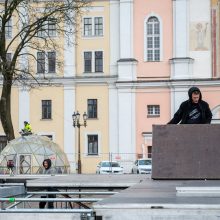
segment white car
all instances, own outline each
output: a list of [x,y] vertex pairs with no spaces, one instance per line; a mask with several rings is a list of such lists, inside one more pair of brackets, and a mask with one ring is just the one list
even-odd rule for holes
[[152,167],[152,163],[151,159],[147,158],[149,159],[140,159],[136,160],[132,168],[132,173],[143,174],[147,174],[151,173]]
[[119,163],[116,161],[102,161],[97,165],[96,172],[98,174],[123,174],[123,167],[121,167]]

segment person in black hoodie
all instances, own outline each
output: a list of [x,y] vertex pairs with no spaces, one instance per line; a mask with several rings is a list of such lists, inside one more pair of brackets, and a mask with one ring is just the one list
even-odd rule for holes
[[[43,174],[55,174],[55,172],[53,168],[52,167],[52,163],[50,159],[45,159],[43,162],[43,168],[44,166]],[[39,203],[39,207],[40,209],[44,209],[46,205],[46,202],[42,201]],[[56,195],[52,194],[48,194],[47,196],[41,196],[41,198],[56,198]],[[54,206],[53,202],[48,202],[48,209],[53,209],[54,207]],[[47,190],[48,192],[55,191],[56,191],[56,189],[51,187],[48,187]]]
[[212,115],[211,111],[209,107],[208,103],[202,100],[202,95],[200,89],[196,87],[191,87],[188,92],[189,99],[181,103],[180,107],[174,115],[174,117],[167,123],[170,124],[179,124],[177,123],[184,124],[209,124],[211,123]]

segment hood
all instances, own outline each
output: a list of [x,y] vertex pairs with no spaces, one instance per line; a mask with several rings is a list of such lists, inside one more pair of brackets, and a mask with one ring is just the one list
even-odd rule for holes
[[198,91],[200,93],[200,97],[199,101],[203,100],[202,99],[202,95],[200,89],[197,87],[191,87],[188,91],[189,100],[192,101],[192,93],[196,91]]
[[44,168],[47,170],[50,169],[51,165],[51,160],[49,159],[45,159],[43,162],[44,165],[44,161],[47,161],[48,165],[48,168]]

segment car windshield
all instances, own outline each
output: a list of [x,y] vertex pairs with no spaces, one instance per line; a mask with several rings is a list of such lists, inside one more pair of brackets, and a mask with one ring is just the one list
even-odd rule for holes
[[119,163],[115,162],[102,162],[102,167],[120,167]]
[[139,165],[151,165],[151,160],[140,160],[139,163]]

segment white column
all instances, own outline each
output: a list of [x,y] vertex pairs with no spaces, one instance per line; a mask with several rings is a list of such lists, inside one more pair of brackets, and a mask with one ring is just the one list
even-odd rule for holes
[[135,139],[136,135],[135,134],[136,130],[135,119],[136,114],[135,111],[135,94],[133,90],[131,89],[119,89],[118,92],[118,128],[119,148],[119,153],[129,153],[126,155],[121,154],[123,159],[123,155],[126,159],[133,161],[135,157],[136,147]]
[[133,81],[137,79],[136,74],[137,60],[133,59],[120,59],[118,62],[118,81]]
[[73,127],[72,115],[75,109],[75,86],[64,86],[64,151],[66,154],[70,164],[71,173],[75,172],[76,171],[75,148],[75,130]]
[[[28,72],[29,68],[28,55],[27,56],[28,50],[27,52],[27,47],[26,47],[22,48],[22,49],[20,53],[21,54],[19,58],[19,66],[20,70],[22,70],[26,72]],[[23,26],[29,23],[29,15],[27,10],[26,7],[20,6],[18,7],[20,15],[19,20],[19,30],[21,30],[25,27]],[[24,32],[20,35],[23,36],[25,35],[25,32]]]
[[119,32],[120,28],[119,19],[120,21],[119,13],[120,15],[120,10],[119,1],[111,0],[110,3],[110,43],[111,47],[110,52],[110,75],[117,75],[117,61],[119,60],[120,54],[119,50],[120,48],[120,41],[119,43],[120,37]]
[[136,70],[137,60],[134,59],[133,48],[133,0],[120,0],[120,52],[120,58],[118,61],[118,79],[119,81],[123,81],[136,80]]
[[174,37],[174,48],[173,46],[174,52],[174,57],[187,57],[188,55],[189,48],[188,41],[188,16],[189,12],[188,7],[188,0],[175,0],[177,1],[173,1],[173,22],[174,22],[173,26],[174,30],[173,29]]
[[66,36],[65,34],[64,43],[64,77],[68,77],[75,76],[76,74],[76,69],[75,58],[76,60],[75,53],[75,43],[76,45],[75,38],[75,27],[71,24],[65,24],[65,30],[72,30],[72,31],[74,34],[70,36]]
[[119,153],[118,133],[118,97],[117,88],[113,85],[109,85],[109,123],[109,152],[115,153]]
[[24,88],[25,87],[20,87],[19,90],[19,132],[22,128],[23,130],[24,125],[24,121],[27,121],[31,123],[30,120],[30,97],[28,89]]
[[177,0],[173,1],[173,53],[174,57],[171,60],[171,78],[174,79],[192,78],[193,72],[193,64],[194,60],[193,59],[189,57],[189,0]]
[[128,58],[133,58],[133,0],[120,0],[120,57],[121,59]]
[[[24,121],[27,121],[31,123],[30,120],[30,96],[28,88],[24,87],[26,86],[19,85],[20,87],[18,91],[19,91],[19,132],[24,126]],[[28,24],[29,19],[28,14],[28,12],[25,7],[19,7],[19,13],[23,15],[19,17],[19,30],[22,30],[24,24]],[[27,48],[23,48],[21,52],[22,56],[21,54],[19,61],[19,66],[20,70],[28,70],[28,58],[26,54],[27,52]]]
[[64,77],[75,76],[75,71],[76,73],[75,68],[76,70],[75,63],[75,45],[68,45],[70,46],[65,45],[64,54]]

